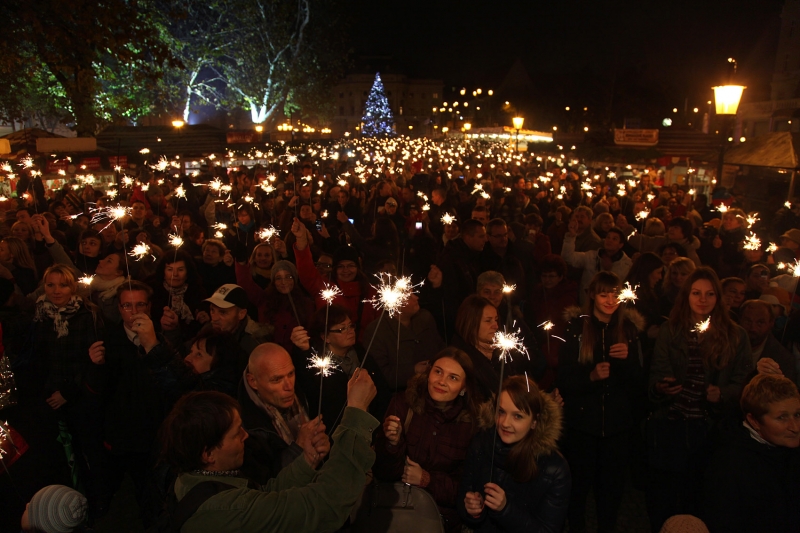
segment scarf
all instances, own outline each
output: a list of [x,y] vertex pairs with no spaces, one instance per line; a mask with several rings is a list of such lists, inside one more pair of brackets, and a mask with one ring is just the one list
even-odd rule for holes
[[92,292],[93,293],[97,292],[100,300],[105,301],[113,299],[116,295],[117,288],[126,281],[126,278],[121,276],[115,278],[111,280],[105,280],[96,276],[92,280],[90,287]]
[[193,321],[194,317],[191,310],[185,302],[184,297],[188,289],[188,283],[178,288],[170,287],[166,280],[162,283],[164,287],[171,296],[170,308],[178,315],[180,319],[184,320],[187,324]]
[[57,338],[61,338],[69,335],[68,325],[68,321],[80,308],[83,300],[77,296],[72,296],[66,305],[57,308],[53,303],[46,299],[46,295],[42,295],[36,300],[34,322],[39,322],[45,319],[52,319],[54,323],[54,329],[57,333]]
[[247,381],[247,368],[243,374],[243,379],[248,396],[254,404],[268,415],[277,431],[286,444],[289,445],[295,441],[295,435],[301,425],[309,422],[309,417],[302,407],[296,395],[292,405],[283,415],[278,409],[267,403],[262,401],[255,391],[251,388]]
[[750,435],[753,439],[761,444],[764,444],[771,447],[774,447],[774,445],[765,440],[746,420],[741,423],[748,431]]

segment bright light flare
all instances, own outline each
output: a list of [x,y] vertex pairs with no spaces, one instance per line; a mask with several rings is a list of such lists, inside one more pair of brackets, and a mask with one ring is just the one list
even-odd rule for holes
[[274,237],[279,235],[278,230],[272,226],[268,226],[259,230],[258,237],[263,241],[270,241]]
[[94,278],[94,275],[87,275],[77,279],[78,283],[87,287],[91,285]]
[[330,376],[333,372],[339,368],[339,366],[335,359],[330,356],[326,356],[322,357],[313,353],[309,360],[309,364],[307,368],[316,370],[318,375],[325,377]]
[[703,333],[707,331],[709,329],[711,317],[710,316],[705,320],[696,324],[694,329],[691,331],[698,333]]
[[184,244],[184,240],[183,239],[179,234],[175,233],[172,233],[168,235],[168,241],[171,246],[175,248],[178,248]]
[[[145,243],[137,243],[128,254],[136,260],[141,260],[150,255],[150,247]],[[153,257],[154,262],[156,257]]]
[[519,335],[519,329],[515,332],[505,332],[497,331],[493,338],[492,348],[500,350],[499,358],[505,362],[512,361],[511,352],[516,351],[526,356],[528,356],[527,348],[525,346],[522,339]]
[[327,305],[331,305],[334,299],[342,294],[342,292],[339,287],[335,285],[330,285],[324,282],[324,288],[320,292],[320,297],[325,301]]
[[636,291],[639,287],[638,285],[632,287],[629,282],[626,282],[622,288],[617,296],[617,300],[621,303],[631,303],[635,302],[637,298]]
[[743,249],[750,251],[758,251],[761,247],[761,240],[755,234],[751,232],[744,240]]
[[449,225],[454,223],[456,221],[456,217],[448,213],[446,213],[442,215],[441,219],[441,223],[445,225]]

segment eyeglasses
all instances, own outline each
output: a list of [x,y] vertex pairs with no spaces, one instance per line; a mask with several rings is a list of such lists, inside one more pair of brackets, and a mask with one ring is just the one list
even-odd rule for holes
[[294,279],[293,276],[287,276],[283,277],[275,277],[274,280],[275,282],[282,281],[290,281]]
[[318,267],[326,269],[330,269],[332,268],[332,264],[323,262],[318,262],[314,264]]
[[138,310],[143,310],[148,307],[149,303],[145,302],[136,302],[134,305],[129,302],[125,303],[120,303],[120,307],[126,311],[131,311],[134,307]]
[[356,269],[357,267],[358,266],[354,263],[341,263],[336,266],[337,270],[352,269]]
[[338,329],[331,329],[330,328],[329,333],[335,333],[340,334],[348,331],[352,329],[354,330],[356,326],[351,323],[352,324],[350,324]]

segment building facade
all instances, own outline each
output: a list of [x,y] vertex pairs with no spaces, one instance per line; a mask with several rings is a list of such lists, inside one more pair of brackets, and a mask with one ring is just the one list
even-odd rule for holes
[[[413,79],[401,74],[381,73],[381,78],[394,119],[396,133],[417,137],[432,133],[431,118],[433,114],[433,108],[440,105],[444,87],[442,80]],[[365,73],[361,74],[350,74],[334,87],[334,100],[337,110],[331,125],[333,137],[343,136],[347,131],[352,135],[358,135],[366,101],[375,78],[375,73]]]

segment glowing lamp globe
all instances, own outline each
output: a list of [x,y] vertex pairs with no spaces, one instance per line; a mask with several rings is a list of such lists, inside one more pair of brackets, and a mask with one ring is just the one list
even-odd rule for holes
[[742,97],[743,92],[746,87],[738,85],[726,85],[713,87],[715,98],[716,115],[735,115]]
[[512,121],[514,128],[518,130],[522,129],[524,121],[524,117],[514,117],[513,116]]

